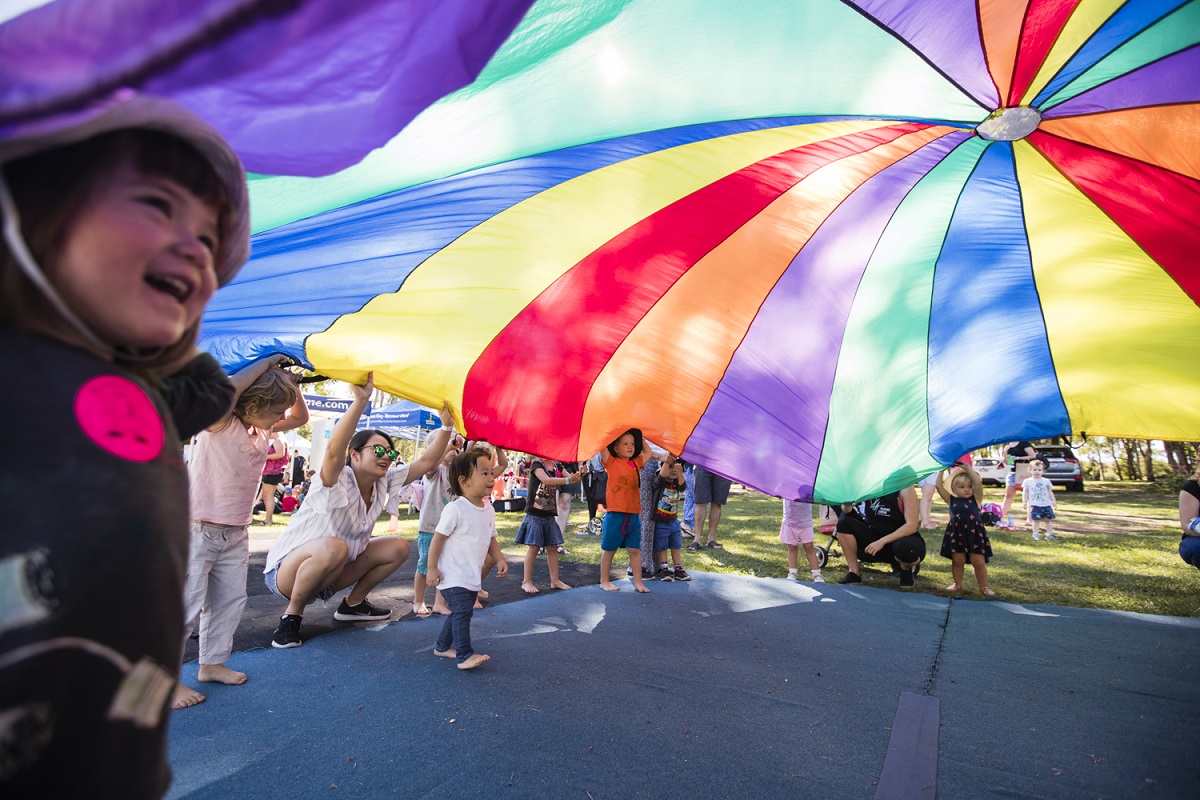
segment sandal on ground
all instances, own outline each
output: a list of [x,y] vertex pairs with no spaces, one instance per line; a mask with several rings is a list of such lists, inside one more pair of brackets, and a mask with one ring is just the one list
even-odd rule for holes
[[944,589],[949,592],[956,592],[961,591],[962,587],[957,583],[953,583],[948,586]]
[[985,586],[980,590],[983,595],[987,597],[995,597],[996,593],[989,587]]
[[687,546],[687,550],[698,551],[702,549],[702,546],[697,539]]
[[723,546],[718,542],[714,540],[707,543],[706,547],[714,549],[723,549]]

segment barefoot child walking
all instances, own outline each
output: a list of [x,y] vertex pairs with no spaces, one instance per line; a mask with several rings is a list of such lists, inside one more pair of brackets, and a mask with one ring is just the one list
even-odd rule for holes
[[508,567],[496,539],[495,512],[491,504],[483,501],[492,489],[492,459],[488,453],[475,449],[469,449],[455,457],[449,471],[451,490],[458,498],[444,508],[430,548],[427,578],[429,585],[439,589],[452,614],[446,618],[434,648],[435,655],[456,659],[459,670],[470,670],[490,659],[488,655],[474,652],[470,638],[470,624],[477,595],[481,587],[481,571],[486,557],[490,556],[495,561],[498,579],[506,575]]
[[989,598],[996,595],[988,584],[987,562],[993,554],[986,529],[980,517],[979,503],[982,498],[982,482],[979,476],[971,467],[964,464],[950,479],[948,490],[945,484],[947,469],[940,472],[936,486],[940,497],[948,504],[950,518],[945,531],[940,553],[944,557],[951,559],[953,583],[947,587],[947,591],[956,592],[962,589],[966,560],[970,559],[981,593]]

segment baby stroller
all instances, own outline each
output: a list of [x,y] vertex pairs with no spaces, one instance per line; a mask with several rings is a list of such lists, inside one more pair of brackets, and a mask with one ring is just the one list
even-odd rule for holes
[[828,540],[824,545],[816,544],[815,550],[819,568],[824,568],[830,556],[840,556],[841,552],[836,548],[837,542],[836,527],[839,516],[838,508],[820,503],[818,521],[820,536],[828,535]]

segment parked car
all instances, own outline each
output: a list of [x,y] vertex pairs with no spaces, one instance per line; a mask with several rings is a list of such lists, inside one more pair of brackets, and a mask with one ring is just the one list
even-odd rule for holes
[[1084,487],[1080,462],[1070,447],[1061,445],[1044,445],[1035,447],[1041,460],[1047,463],[1045,475],[1053,484],[1065,486],[1068,491],[1083,491]]
[[1006,479],[1010,471],[1009,467],[1001,460],[985,458],[975,460],[974,468],[985,485],[1005,485]]

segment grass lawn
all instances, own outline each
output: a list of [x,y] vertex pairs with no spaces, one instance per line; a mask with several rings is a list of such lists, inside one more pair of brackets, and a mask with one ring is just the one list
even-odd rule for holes
[[[1028,531],[990,531],[994,555],[989,565],[990,583],[998,599],[1021,604],[1049,604],[1200,618],[1200,573],[1178,557],[1177,495],[1169,495],[1150,484],[1133,482],[1090,482],[1082,494],[1056,489],[1058,508],[1055,532],[1063,537],[1060,542],[1032,541]],[[786,577],[786,546],[777,541],[782,512],[780,500],[735,485],[725,509],[717,534],[724,550],[684,551],[684,567],[690,570],[737,573],[768,578]],[[939,555],[941,530],[923,532],[929,550],[914,591],[945,596],[944,587],[951,582],[950,561]],[[577,501],[565,543],[571,554],[564,560],[600,564],[600,537],[576,535],[587,520],[586,508]],[[523,514],[497,514],[500,542],[512,569],[519,571],[524,549],[512,543]],[[863,584],[899,590],[896,579],[880,565],[862,565]],[[845,562],[838,550],[824,570],[826,581],[835,582],[845,574]],[[416,542],[416,514],[400,517],[400,534]],[[964,596],[980,598],[972,571],[967,565]],[[987,486],[984,501],[1003,502],[1003,489]],[[946,507],[938,497],[933,505],[935,521],[945,523]],[[1018,521],[1025,513],[1018,496],[1013,515]],[[376,526],[376,536],[387,533],[386,518]],[[626,557],[621,552],[614,563],[623,569]],[[825,544],[829,537],[817,534],[816,544]],[[801,575],[807,574],[801,555]]]

